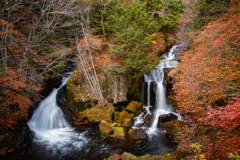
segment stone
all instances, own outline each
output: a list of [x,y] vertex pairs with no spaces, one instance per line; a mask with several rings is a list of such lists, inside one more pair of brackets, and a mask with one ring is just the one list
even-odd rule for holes
[[107,122],[112,122],[112,118],[114,111],[114,109],[111,103],[110,105],[106,107],[102,107],[96,106],[93,107],[87,111],[87,118],[89,122],[93,123],[97,123],[103,121],[101,120],[105,120]]
[[178,119],[178,118],[175,114],[171,113],[167,114],[161,115],[158,117],[158,127],[159,127],[163,126],[161,125],[167,122],[170,122]]
[[130,127],[131,126],[133,121],[132,122],[132,118],[129,113],[125,110],[121,112],[120,112],[117,118],[117,121],[115,121],[125,127]]
[[113,131],[113,127],[117,126],[116,125],[116,123],[108,123],[104,120],[102,120],[99,124],[100,132],[106,136],[109,136]]
[[113,131],[114,131],[113,137],[119,138],[120,139],[124,139],[125,135],[124,128],[122,127],[113,127]]
[[142,140],[147,138],[147,134],[141,129],[130,129],[129,132],[128,132],[131,137],[136,140]]
[[186,156],[190,155],[190,153],[186,151],[182,150],[178,147],[176,153],[176,158],[180,159],[183,158],[188,157]]
[[167,131],[167,135],[169,136],[173,136],[172,137],[176,135],[179,131],[179,130],[189,126],[186,125],[188,124],[186,124],[182,121],[178,120],[174,120],[176,121],[167,122],[163,124],[163,128]]
[[133,101],[131,101],[127,106],[127,110],[134,113],[134,114],[138,115],[142,112],[143,108],[141,102]]

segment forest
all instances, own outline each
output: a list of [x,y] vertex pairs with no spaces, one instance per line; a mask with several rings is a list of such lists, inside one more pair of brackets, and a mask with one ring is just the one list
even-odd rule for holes
[[[66,84],[66,94],[67,104],[65,114],[69,114],[75,125],[80,126],[86,123],[96,123],[91,116],[99,118],[97,114],[90,115],[93,107],[106,108],[102,114],[108,115],[112,111],[109,121],[98,121],[100,130],[104,126],[111,126],[111,132],[107,133],[107,137],[118,137],[116,133],[127,129],[130,136],[132,131],[130,122],[142,112],[135,109],[143,106],[144,101],[141,92],[141,84],[146,73],[157,68],[159,63],[164,57],[164,53],[175,44],[181,45],[178,57],[179,61],[176,67],[167,72],[165,85],[167,89],[167,99],[182,117],[181,122],[177,121],[166,122],[163,126],[171,140],[177,143],[177,147],[170,157],[133,157],[129,159],[240,159],[240,20],[240,0],[132,0],[128,1],[110,0],[1,0],[0,5],[0,52],[0,142],[0,155],[13,152],[18,148],[23,147],[17,137],[21,124],[26,124],[39,104],[47,96],[45,92],[48,81],[59,79],[64,73],[68,72],[69,66],[73,64],[76,68]],[[124,159],[124,156],[114,152],[109,159]],[[13,135],[13,139],[9,138],[8,142],[3,142],[6,134]],[[169,128],[174,134],[170,135]],[[108,109],[111,105],[115,109]],[[124,135],[120,139],[127,139]],[[117,87],[114,82],[120,83]]]

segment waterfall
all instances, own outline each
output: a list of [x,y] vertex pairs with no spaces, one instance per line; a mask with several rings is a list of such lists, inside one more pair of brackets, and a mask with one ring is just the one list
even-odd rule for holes
[[[176,115],[180,118],[180,115],[177,114],[173,112],[173,107],[167,102],[166,91],[166,90],[163,84],[164,80],[164,72],[165,70],[169,70],[177,65],[178,61],[177,57],[174,57],[178,54],[179,50],[179,48],[178,50],[179,45],[174,45],[170,50],[168,53],[164,54],[164,56],[163,60],[161,60],[157,66],[157,68],[144,74],[144,83],[142,83],[142,102],[144,110],[139,116],[135,118],[135,120],[133,128],[138,128],[140,127],[144,129],[147,129],[147,133],[150,135],[156,133],[157,129],[158,121],[158,117],[161,115],[165,114],[172,113]],[[153,111],[153,107],[154,108],[152,122],[151,126],[148,128],[144,127],[147,126],[144,124],[146,120],[151,114],[150,109],[152,109]],[[155,91],[155,97],[150,97],[152,96],[151,91],[151,84],[156,84]],[[152,99],[155,98],[155,103],[153,104],[151,103],[151,99]],[[147,99],[147,102],[144,101]],[[145,97],[143,96],[148,95]],[[144,86],[147,85],[147,87]]]
[[42,100],[29,121],[27,123],[30,129],[35,133],[35,137],[34,141],[40,145],[44,146],[55,153],[59,151],[63,154],[67,153],[68,151],[81,149],[84,144],[87,143],[87,139],[84,137],[84,133],[80,134],[75,132],[74,129],[70,125],[64,118],[64,114],[61,109],[57,104],[57,99],[56,101],[58,90],[67,83],[67,81],[70,76],[69,74],[69,77],[64,77],[61,85],[58,89],[54,88],[50,95],[43,100]]

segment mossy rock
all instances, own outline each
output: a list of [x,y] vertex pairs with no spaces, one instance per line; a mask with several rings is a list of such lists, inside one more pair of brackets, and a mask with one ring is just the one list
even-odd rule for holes
[[170,122],[166,122],[166,123],[162,125],[165,130],[167,131],[167,135],[170,136],[174,136],[180,131],[178,130],[184,127],[187,127],[187,123],[186,125],[183,121],[177,120]]
[[116,111],[115,111],[113,115],[113,120],[116,121],[117,121],[118,118],[120,113],[122,112]]
[[87,118],[87,113],[88,115],[89,108],[88,108],[82,112],[79,112],[78,115],[78,121],[80,122]]
[[125,151],[122,155],[122,159],[125,160],[176,160],[176,158],[174,154],[170,153],[164,153],[160,155],[153,155],[149,154],[141,156],[136,156],[130,153],[126,152]]
[[122,159],[125,160],[137,160],[138,158],[134,155],[130,153],[126,152],[125,151],[122,155]]
[[107,122],[112,122],[112,118],[114,111],[114,109],[111,103],[110,105],[106,107],[102,107],[96,106],[93,107],[87,111],[87,117],[89,122],[93,123],[97,123],[103,121],[101,120],[105,120]]
[[119,114],[116,122],[121,124],[122,126],[126,127],[130,127],[132,124],[132,118],[128,112],[124,110],[125,111],[123,111],[120,113]]
[[124,139],[125,135],[124,128],[122,127],[113,127],[113,131],[114,131],[113,137],[120,138],[120,139]]
[[131,101],[127,106],[127,110],[134,113],[134,114],[139,115],[142,111],[143,108],[141,102],[133,101]]
[[181,149],[178,147],[176,153],[176,158],[180,159],[183,158],[188,157],[186,156],[190,155],[190,153],[186,151]]
[[108,123],[104,120],[102,120],[99,124],[100,132],[106,136],[109,136],[113,131],[113,127],[114,127],[118,124],[114,123]]

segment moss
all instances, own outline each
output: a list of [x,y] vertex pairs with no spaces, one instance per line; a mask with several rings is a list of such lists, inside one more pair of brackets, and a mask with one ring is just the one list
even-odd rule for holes
[[124,128],[122,127],[113,127],[113,131],[114,131],[113,137],[122,138],[122,140],[125,136]]
[[127,109],[127,110],[132,112],[137,115],[139,115],[142,111],[143,108],[141,102],[133,101],[132,101],[128,104]]
[[117,121],[118,118],[120,113],[119,111],[115,111],[114,114],[114,118],[113,116],[114,121]]
[[89,110],[89,108],[88,108],[82,112],[79,112],[78,115],[78,121],[80,122],[87,118],[87,114]]
[[114,110],[113,106],[111,105],[107,106],[109,107],[101,107],[95,106],[90,109],[87,113],[87,117],[89,122],[96,123],[100,122],[101,120],[105,120],[107,122],[112,122],[112,117]]
[[131,125],[132,118],[131,117],[127,111],[122,111],[119,115],[117,119],[117,123],[121,123],[120,124],[125,127],[130,127]]
[[130,117],[133,118],[135,114],[133,113],[129,113]]

